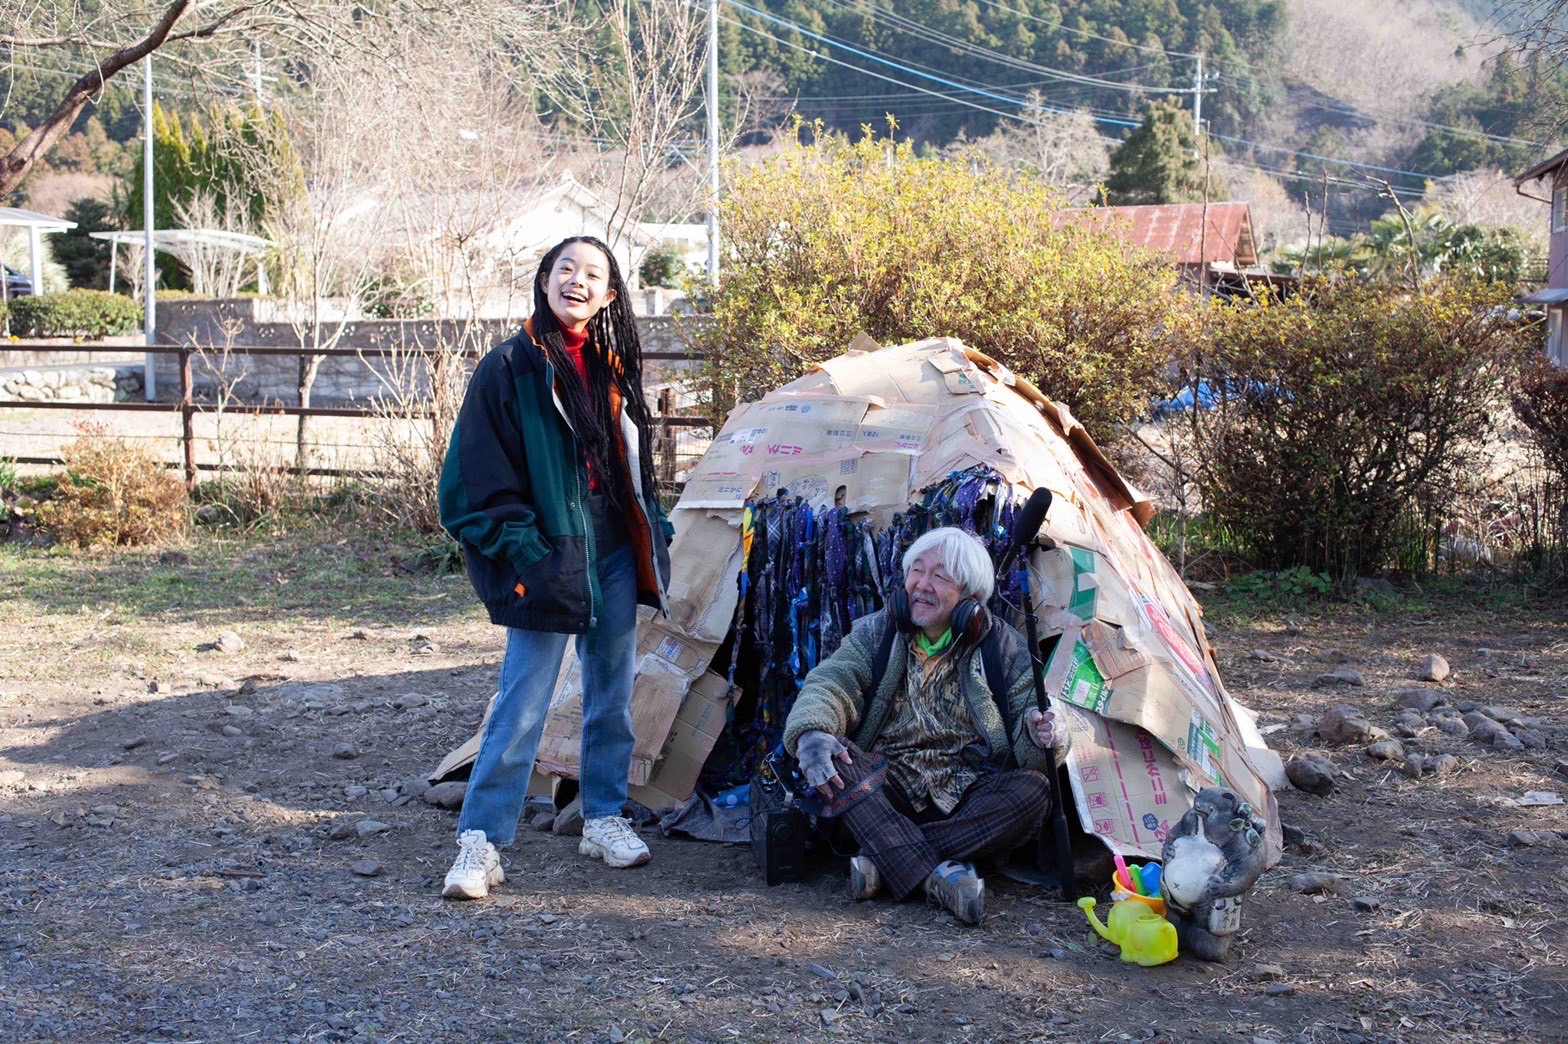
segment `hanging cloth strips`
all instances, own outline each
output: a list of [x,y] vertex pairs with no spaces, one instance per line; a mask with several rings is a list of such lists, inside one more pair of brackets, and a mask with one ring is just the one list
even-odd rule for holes
[[[786,717],[805,678],[821,659],[832,655],[857,619],[880,609],[893,584],[903,584],[901,556],[914,540],[933,527],[957,526],[982,538],[995,563],[1005,553],[1016,509],[1007,483],[996,470],[984,465],[953,473],[919,492],[920,497],[879,532],[866,520],[854,521],[846,508],[813,509],[798,497],[778,496],[750,501],[750,547],[743,549],[744,604],[737,609],[738,632],[732,645],[730,670],[739,689],[753,698],[751,719],[743,725],[737,760],[725,777],[740,781],[750,779],[759,761],[778,745]],[[1017,619],[1017,577],[998,577],[991,609],[1004,619]]]

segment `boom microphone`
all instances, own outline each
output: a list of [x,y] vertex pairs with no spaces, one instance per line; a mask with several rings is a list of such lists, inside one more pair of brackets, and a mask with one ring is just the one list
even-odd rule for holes
[[1010,540],[1014,547],[1026,546],[1035,540],[1043,524],[1052,502],[1052,493],[1046,487],[1040,487],[1033,492],[1015,518]]
[[1023,549],[1036,539],[1052,502],[1052,495],[1049,489],[1041,486],[1033,492],[1015,517],[1009,540],[1009,545],[996,572],[997,577],[1006,575]]

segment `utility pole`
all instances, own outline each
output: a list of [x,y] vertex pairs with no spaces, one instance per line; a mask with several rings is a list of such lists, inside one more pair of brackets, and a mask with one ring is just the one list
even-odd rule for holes
[[1202,135],[1201,118],[1201,99],[1203,91],[1203,56],[1200,52],[1196,57],[1196,64],[1193,90],[1194,96],[1193,119],[1193,125],[1195,137]]
[[720,187],[719,152],[718,34],[719,14],[718,0],[709,0],[708,19],[707,108],[707,125],[709,161],[709,206],[707,218],[708,246],[708,274],[711,286],[716,290],[719,278],[719,197]]
[[275,82],[278,78],[272,75],[265,74],[261,50],[261,44],[259,40],[253,42],[254,67],[251,77],[253,84],[256,105],[259,110],[264,106],[264,83]]
[[152,56],[150,52],[144,59],[144,176],[143,183],[144,205],[144,342],[147,350],[144,355],[144,388],[146,401],[154,401],[156,397],[156,353],[151,350],[156,344],[156,307],[155,288],[156,270],[154,252],[154,149]]

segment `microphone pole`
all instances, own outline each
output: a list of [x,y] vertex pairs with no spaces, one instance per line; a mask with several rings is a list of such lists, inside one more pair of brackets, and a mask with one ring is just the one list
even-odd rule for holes
[[[1020,588],[1023,601],[1030,666],[1037,707],[1043,714],[1050,712],[1050,702],[1044,687],[1044,665],[1039,658],[1038,624],[1032,597],[1028,558],[1021,554],[1024,548],[1035,541],[1051,504],[1052,496],[1048,489],[1042,487],[1035,490],[1017,516],[1011,536],[1012,544],[1004,558],[1004,565],[1010,566],[1015,558],[1020,558]],[[1068,902],[1076,902],[1078,894],[1074,872],[1069,829],[1065,814],[1065,796],[1060,785],[1058,766],[1054,749],[1046,747],[1044,755],[1054,799],[1051,812],[1051,824],[1062,897]],[[1065,720],[1058,725],[1065,728]]]

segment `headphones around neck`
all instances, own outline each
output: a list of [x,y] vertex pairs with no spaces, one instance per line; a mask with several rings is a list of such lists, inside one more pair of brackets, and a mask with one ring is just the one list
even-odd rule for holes
[[[950,625],[955,637],[965,644],[978,644],[991,627],[991,613],[975,596],[965,596],[955,606],[951,615]],[[894,588],[886,600],[885,606],[897,630],[906,635],[915,633],[918,629],[911,617],[908,595],[900,582]]]

